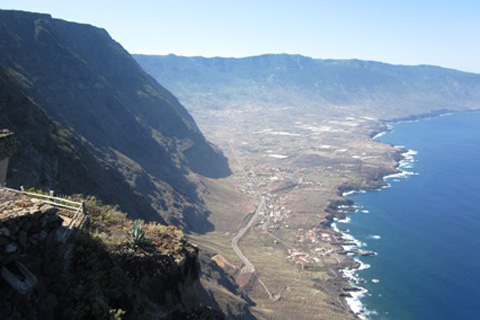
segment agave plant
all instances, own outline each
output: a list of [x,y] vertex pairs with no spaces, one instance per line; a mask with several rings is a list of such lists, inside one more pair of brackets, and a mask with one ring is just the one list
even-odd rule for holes
[[139,248],[143,248],[151,242],[146,238],[145,233],[143,229],[143,224],[141,220],[135,220],[132,228],[130,231],[126,231],[126,235],[129,242],[131,246],[135,249]]

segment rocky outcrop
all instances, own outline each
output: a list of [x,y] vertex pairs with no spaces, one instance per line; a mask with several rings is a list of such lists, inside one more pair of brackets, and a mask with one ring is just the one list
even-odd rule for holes
[[[135,249],[125,242],[105,246],[85,234],[77,234],[76,248],[73,253],[72,268],[73,283],[84,282],[82,286],[74,286],[70,291],[73,298],[74,314],[77,319],[95,319],[104,317],[110,310],[122,310],[124,314],[122,319],[142,319],[146,320],[169,319],[224,319],[223,314],[202,303],[201,298],[202,286],[199,279],[200,269],[198,258],[198,249],[186,241],[181,231],[175,227],[166,227],[155,224],[144,225],[148,241],[143,245]],[[90,307],[99,300],[104,302],[97,308]],[[108,232],[116,233],[117,226],[113,226]],[[127,229],[131,223],[126,221]]]
[[[186,241],[182,232],[177,227],[167,227],[156,224],[146,224],[144,228],[148,241],[140,247],[132,247],[125,236],[124,228],[131,228],[132,222],[125,219],[125,215],[111,208],[89,204],[90,225],[73,233],[65,242],[62,216],[68,221],[67,213],[51,205],[0,189],[0,319],[18,320],[89,319],[110,319],[113,313],[121,315],[124,320],[142,319],[147,320],[170,319],[224,319],[221,312],[205,304],[200,278],[200,268],[197,248]],[[102,214],[106,214],[111,218],[105,225],[106,218]]]
[[127,273],[141,294],[137,296],[137,304],[132,312],[138,317],[169,318],[174,314],[188,310],[193,310],[199,303],[198,297],[200,286],[199,278],[200,268],[198,260],[198,249],[187,242],[183,237],[180,230],[174,227],[169,227],[156,235],[151,247],[145,251],[135,252],[127,251],[117,257],[117,261],[122,269]]

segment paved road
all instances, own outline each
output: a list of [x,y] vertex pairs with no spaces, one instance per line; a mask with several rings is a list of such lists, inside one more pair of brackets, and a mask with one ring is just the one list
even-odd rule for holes
[[238,242],[245,234],[251,227],[255,221],[257,216],[258,216],[259,212],[263,211],[265,206],[265,198],[261,195],[261,199],[254,213],[251,217],[246,225],[242,228],[239,231],[232,239],[232,246],[234,250],[241,260],[245,266],[247,272],[254,273],[255,269],[253,265],[247,258],[239,248],[238,246]]
[[265,210],[265,197],[261,195],[257,188],[256,184],[253,180],[248,174],[236,153],[232,145],[229,142],[229,146],[231,150],[233,155],[242,171],[242,172],[251,185],[259,199],[259,203],[254,213],[250,218],[246,225],[238,231],[238,233],[233,237],[232,242],[232,246],[234,250],[245,266],[247,272],[254,273],[255,269],[253,265],[247,258],[243,253],[238,246],[238,243],[252,226],[260,212]]
[[[249,182],[254,190],[256,194],[259,198],[259,203],[254,213],[250,218],[246,225],[239,230],[237,234],[233,237],[232,242],[232,246],[235,252],[241,260],[245,267],[245,271],[249,273],[255,272],[255,268],[254,266],[243,253],[238,246],[238,242],[239,242],[254,223],[260,212],[266,211],[266,202],[265,197],[261,195],[253,179],[249,176],[231,144],[229,142],[229,146],[231,150],[233,155],[241,169],[245,177]],[[278,294],[272,294],[270,291],[260,278],[257,275],[257,280],[262,286],[265,290],[271,300],[275,302],[281,299],[281,295],[283,291],[288,287],[286,286],[282,287],[282,288]],[[292,284],[297,281],[296,279]]]

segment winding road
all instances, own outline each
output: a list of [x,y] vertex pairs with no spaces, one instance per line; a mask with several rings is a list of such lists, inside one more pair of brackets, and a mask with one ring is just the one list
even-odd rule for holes
[[[238,232],[232,239],[232,247],[235,252],[245,266],[245,270],[241,272],[252,273],[256,272],[254,266],[243,253],[238,246],[238,243],[252,226],[259,215],[259,213],[266,210],[266,200],[264,196],[259,192],[257,187],[254,181],[248,174],[236,153],[231,144],[229,142],[229,146],[233,155],[242,171],[245,177],[251,185],[259,199],[259,203],[255,211],[251,216],[245,226],[241,228]],[[257,280],[265,290],[271,300],[275,302],[281,299],[281,295],[283,291],[287,286],[283,287],[278,294],[272,294],[268,288],[257,275]]]
[[243,253],[238,246],[238,243],[252,226],[260,212],[265,209],[265,197],[261,195],[254,181],[248,174],[236,153],[232,145],[229,143],[230,149],[242,172],[254,190],[256,195],[260,198],[259,203],[254,213],[250,218],[246,225],[239,230],[237,234],[233,237],[232,242],[232,247],[235,252],[241,260],[245,267],[247,272],[251,273],[255,272],[254,266]]
[[232,246],[234,250],[245,266],[246,267],[246,271],[252,273],[256,271],[253,265],[247,258],[243,253],[238,246],[238,242],[245,234],[251,227],[255,221],[257,216],[258,216],[259,212],[263,211],[265,206],[265,198],[261,195],[261,199],[254,213],[251,217],[246,225],[238,231],[238,233],[233,237],[232,242]]

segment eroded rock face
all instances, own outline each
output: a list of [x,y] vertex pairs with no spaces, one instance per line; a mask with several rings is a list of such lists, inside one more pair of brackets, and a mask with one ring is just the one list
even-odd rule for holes
[[[119,259],[119,263],[122,269],[127,273],[141,293],[138,297],[139,302],[138,306],[144,306],[136,309],[137,316],[161,317],[170,318],[174,313],[183,312],[194,309],[200,303],[198,298],[200,286],[199,278],[200,268],[198,261],[198,249],[184,240],[168,235],[157,241],[154,252],[146,254],[140,252],[122,255]],[[154,308],[144,308],[153,305],[157,306]],[[169,248],[164,248],[166,243]]]
[[120,250],[121,254],[116,257],[116,261],[129,277],[138,290],[137,303],[134,311],[135,317],[145,317],[154,319],[158,318],[173,319],[175,314],[187,314],[198,306],[199,302],[200,283],[199,279],[200,269],[198,258],[198,248],[186,241],[182,232],[177,227],[168,227],[158,226],[150,228],[148,235],[150,242],[148,246],[142,249],[132,250],[126,249]]

